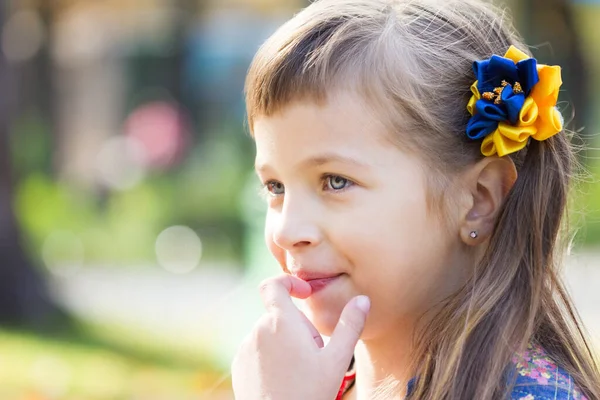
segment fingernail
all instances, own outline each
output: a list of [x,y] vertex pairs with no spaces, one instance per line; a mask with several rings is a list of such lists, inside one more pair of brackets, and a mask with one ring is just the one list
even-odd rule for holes
[[366,314],[369,312],[370,308],[370,300],[368,296],[361,295],[356,297],[356,306],[362,311]]

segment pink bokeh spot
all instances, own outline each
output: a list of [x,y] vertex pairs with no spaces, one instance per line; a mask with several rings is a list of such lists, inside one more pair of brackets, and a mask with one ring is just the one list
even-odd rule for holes
[[162,101],[156,101],[141,105],[130,114],[124,123],[124,132],[126,136],[135,140],[140,144],[144,152],[144,162],[145,166],[156,169],[165,169],[179,163],[189,143],[189,137],[188,124],[183,114],[175,105]]

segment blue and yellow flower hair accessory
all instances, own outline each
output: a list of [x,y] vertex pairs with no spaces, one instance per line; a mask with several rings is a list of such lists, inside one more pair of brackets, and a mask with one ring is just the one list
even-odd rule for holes
[[486,156],[498,155],[503,156],[521,150],[527,145],[529,137],[542,142],[563,129],[563,119],[556,106],[559,89],[562,83],[560,67],[537,64],[536,58],[531,58],[512,45],[503,57],[494,55],[488,60],[474,62],[473,69],[477,79],[471,87],[472,96],[466,108],[472,116],[468,123],[466,131],[468,138],[475,140],[483,138],[481,153]]

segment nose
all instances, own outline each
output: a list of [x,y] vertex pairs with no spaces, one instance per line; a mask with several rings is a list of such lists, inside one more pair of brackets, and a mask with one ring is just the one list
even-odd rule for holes
[[279,247],[288,251],[292,251],[319,244],[322,239],[322,232],[319,225],[317,217],[317,210],[309,204],[303,203],[299,201],[291,202],[288,196],[281,210],[271,210],[267,218],[267,229],[270,230],[272,241]]

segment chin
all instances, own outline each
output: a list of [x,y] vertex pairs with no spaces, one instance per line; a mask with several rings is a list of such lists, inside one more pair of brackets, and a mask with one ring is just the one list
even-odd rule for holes
[[315,309],[310,307],[306,307],[304,311],[306,315],[310,321],[321,334],[327,336],[331,336],[337,324],[338,324],[341,313],[341,310],[337,312],[333,312],[332,310],[325,310]]
[[331,336],[339,321],[342,312],[348,301],[352,298],[351,294],[346,292],[345,287],[333,287],[327,288],[314,294],[305,300],[302,305],[302,310],[311,322],[323,336]]
[[334,331],[337,324],[337,321],[316,321],[312,320],[313,324],[316,328],[318,332],[322,335],[329,337],[331,337]]
[[[339,321],[339,316],[330,318],[322,317],[315,318],[315,316],[307,314],[307,316],[311,322],[315,327],[320,334],[327,337],[331,337]],[[366,340],[376,338],[380,336],[381,327],[376,326],[371,323],[367,321],[366,325],[360,337],[361,340]]]

